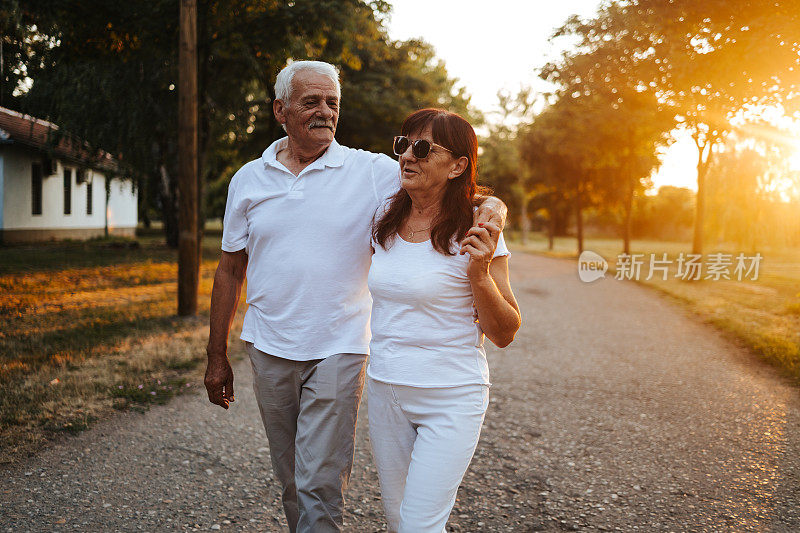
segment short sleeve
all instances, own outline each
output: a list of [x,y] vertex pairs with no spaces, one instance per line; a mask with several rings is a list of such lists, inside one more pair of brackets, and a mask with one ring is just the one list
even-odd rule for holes
[[227,252],[235,252],[241,250],[246,247],[248,239],[248,226],[246,217],[245,208],[241,193],[242,169],[234,175],[229,185],[225,211],[223,222],[223,231],[221,249]]
[[501,231],[498,241],[493,257],[508,256],[511,254],[507,247],[505,241],[504,237]]
[[372,162],[372,172],[373,182],[377,202],[381,204],[388,198],[394,195],[400,189],[399,166],[398,162],[384,154],[374,154],[374,158]]

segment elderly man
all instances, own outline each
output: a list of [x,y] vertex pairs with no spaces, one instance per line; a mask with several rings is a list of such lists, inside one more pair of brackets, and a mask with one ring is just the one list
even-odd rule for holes
[[[276,79],[273,111],[288,135],[267,148],[261,158],[244,165],[231,179],[225,213],[221,256],[212,291],[208,364],[205,381],[210,401],[227,409],[234,400],[233,375],[227,355],[227,339],[245,277],[249,307],[245,316],[241,337],[246,343],[254,374],[254,389],[270,446],[273,469],[282,487],[283,506],[290,530],[317,533],[341,530],[344,492],[352,468],[357,411],[362,392],[369,341],[370,300],[366,282],[371,258],[370,223],[378,206],[399,189],[398,163],[387,156],[343,147],[334,140],[339,113],[340,87],[336,68],[323,62],[297,61],[284,68]],[[483,221],[503,222],[505,206],[495,199],[485,201],[476,215]]]

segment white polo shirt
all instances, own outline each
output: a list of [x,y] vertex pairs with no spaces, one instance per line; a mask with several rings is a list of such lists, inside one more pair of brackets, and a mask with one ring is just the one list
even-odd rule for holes
[[378,206],[399,189],[399,164],[389,156],[344,147],[334,141],[322,156],[295,176],[275,157],[289,139],[283,138],[273,143],[258,160],[247,163],[235,174],[230,183],[223,226],[222,251],[233,252],[245,249],[248,255],[247,276],[247,310],[240,339],[251,342],[261,351],[283,358],[302,361],[322,358],[339,353],[367,354],[369,350],[369,321],[371,302],[366,282],[371,260],[371,222]]

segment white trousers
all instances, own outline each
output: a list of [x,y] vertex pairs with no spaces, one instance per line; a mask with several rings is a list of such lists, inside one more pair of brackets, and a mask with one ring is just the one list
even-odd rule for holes
[[488,404],[488,387],[483,385],[469,385],[445,388],[423,388],[388,384],[368,378],[367,386],[370,436],[374,460],[377,467],[389,533],[442,533],[455,502],[458,487],[469,465],[477,445],[483,420]]

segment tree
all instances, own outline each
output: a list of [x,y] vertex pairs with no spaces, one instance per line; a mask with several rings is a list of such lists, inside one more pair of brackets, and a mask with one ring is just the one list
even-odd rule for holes
[[638,196],[633,216],[636,236],[640,238],[645,237],[676,241],[682,240],[691,234],[694,209],[695,196],[692,190],[673,186],[661,186],[655,196],[642,195]]
[[635,196],[643,193],[651,175],[660,163],[656,149],[667,142],[669,132],[674,124],[671,113],[658,106],[652,94],[644,91],[618,91],[614,93],[600,89],[593,94],[603,95],[595,103],[594,113],[600,123],[595,124],[601,133],[599,160],[606,177],[600,191],[602,202],[607,206],[621,205],[623,213],[622,229],[623,243],[623,253],[629,254],[632,235],[632,218]]
[[690,131],[698,149],[698,185],[693,250],[698,254],[702,251],[705,189],[705,178],[717,147],[730,131],[730,119],[747,105],[780,103],[790,109],[797,105],[796,98],[800,60],[796,52],[800,42],[795,30],[800,20],[800,2],[795,0],[743,2],[675,0],[623,0],[606,4],[594,19],[585,21],[573,16],[555,35],[578,37],[578,50],[568,59],[580,62],[582,77],[568,77],[554,64],[545,68],[545,75],[565,87],[580,85],[587,79],[608,84],[612,88],[635,88],[652,92],[661,104],[672,108],[678,120]]
[[24,88],[27,75],[27,66],[31,63],[31,58],[37,56],[51,44],[47,39],[40,38],[26,14],[20,9],[18,0],[7,0],[0,5],[0,106],[19,109],[19,92]]
[[579,90],[559,92],[553,102],[527,128],[524,158],[532,173],[536,175],[554,200],[569,200],[575,214],[579,253],[583,248],[583,210],[591,205],[609,209],[620,205],[623,212],[622,231],[625,253],[630,251],[631,219],[634,195],[643,190],[646,181],[659,162],[656,153],[657,145],[664,142],[672,123],[670,115],[660,112],[648,93],[633,91],[611,91],[602,86],[585,85]]
[[473,124],[480,120],[480,116],[469,108],[469,97],[462,91],[454,91],[454,81],[448,76],[444,63],[437,59],[431,46],[422,41],[391,42],[382,34],[371,42],[363,43],[352,51],[358,60],[354,65],[342,64],[342,109],[336,136],[341,143],[378,152],[391,153],[391,140],[399,131],[401,125],[406,116],[415,110],[426,107],[442,107],[462,115]]
[[[254,0],[198,0],[198,32],[200,121],[200,175],[209,185],[204,194],[217,215],[224,200],[227,183],[236,168],[252,158],[283,133],[272,117],[273,79],[289,58],[323,59],[341,67],[344,105],[338,139],[353,146],[389,152],[390,140],[407,113],[421,106],[438,105],[466,111],[469,100],[463,92],[456,92],[443,64],[435,59],[431,47],[419,41],[391,43],[381,23],[389,8],[386,2],[353,0],[262,2]],[[143,219],[148,220],[148,203],[157,203],[169,243],[177,246],[177,96],[178,4],[171,0],[116,4],[94,0],[48,2],[32,0],[9,11],[24,25],[17,33],[36,35],[35,41],[50,44],[26,49],[27,73],[34,84],[18,103],[26,112],[51,120],[92,145],[118,155],[127,172],[136,178],[144,202]],[[25,43],[24,37],[14,37],[21,48]]]
[[798,171],[792,168],[789,157],[795,153],[794,137],[776,126],[763,121],[740,124],[732,133],[708,172],[708,182],[711,186],[708,202],[709,213],[706,226],[709,235],[720,241],[734,242],[754,252],[764,245],[783,246],[792,244],[791,229],[797,227],[797,211],[788,221],[784,214],[792,208],[797,209],[798,198],[791,198],[791,184],[799,185]]
[[532,179],[528,166],[522,162],[522,140],[519,135],[518,123],[522,121],[530,120],[529,116],[535,103],[535,96],[530,88],[523,88],[515,95],[502,91],[498,92],[498,100],[501,111],[500,120],[491,126],[488,135],[480,140],[481,154],[479,161],[479,176],[481,183],[491,187],[495,195],[506,200],[509,204],[509,219],[518,221],[522,243],[526,244],[530,227],[529,207],[531,200],[541,193]]
[[589,150],[583,141],[588,140],[587,131],[582,128],[587,124],[577,119],[577,105],[560,98],[543,110],[525,130],[521,146],[522,156],[532,176],[532,184],[536,184],[544,197],[548,208],[550,222],[548,231],[551,249],[554,237],[558,231],[556,225],[558,214],[570,205],[575,216],[579,254],[583,249],[583,221],[582,214],[592,189],[590,182],[596,175],[592,173],[592,167],[585,164],[589,161],[586,155]]
[[39,37],[52,43],[51,47],[39,51],[28,63],[28,73],[33,85],[20,101],[24,111],[56,122],[65,131],[116,155],[125,169],[141,185],[146,179],[152,185],[149,189],[158,192],[165,229],[173,245],[177,245],[177,219],[175,168],[176,162],[177,95],[173,88],[176,81],[178,3],[157,0],[149,3],[147,13],[136,3],[113,5],[102,2],[32,2],[19,6],[30,29],[34,27]]

